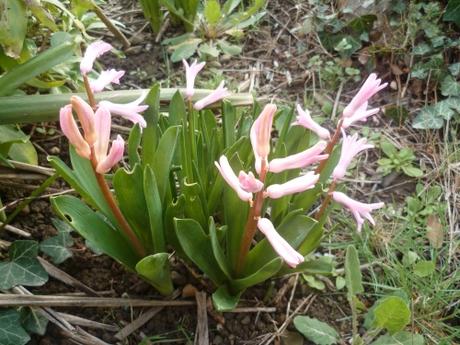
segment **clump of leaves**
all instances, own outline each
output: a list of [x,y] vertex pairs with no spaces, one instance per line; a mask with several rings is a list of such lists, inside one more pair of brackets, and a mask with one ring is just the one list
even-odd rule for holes
[[410,148],[405,147],[398,151],[396,147],[389,141],[385,139],[382,139],[380,146],[386,157],[378,160],[378,171],[383,173],[384,176],[389,174],[394,171],[397,172],[402,172],[406,175],[412,177],[418,177],[423,176],[423,171],[417,167],[412,164],[416,158],[413,152]]

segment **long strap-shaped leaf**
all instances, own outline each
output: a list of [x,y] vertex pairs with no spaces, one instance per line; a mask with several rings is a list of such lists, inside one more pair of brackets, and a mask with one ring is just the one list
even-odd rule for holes
[[[57,120],[60,108],[69,103],[72,94],[54,94],[52,95],[38,95],[18,96],[0,97],[0,124],[28,123],[32,123]],[[144,92],[148,92],[148,89],[140,89],[138,90],[125,90],[101,92],[96,96],[96,100],[106,100],[117,103],[127,103],[132,101],[141,96]],[[243,93],[234,93],[226,98],[229,102],[235,106],[249,106],[254,103],[254,99],[251,94]],[[176,91],[185,92],[185,89],[169,88],[164,88],[160,90],[160,101],[161,105],[168,105]],[[201,89],[196,91],[192,99],[199,100],[213,91],[211,90]],[[86,95],[80,93],[79,96],[86,100]],[[167,108],[161,110],[167,111]]]

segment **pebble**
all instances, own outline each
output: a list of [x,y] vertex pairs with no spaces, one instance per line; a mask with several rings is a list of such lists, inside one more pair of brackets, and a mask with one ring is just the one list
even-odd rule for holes
[[249,315],[246,315],[241,321],[242,324],[244,325],[248,325],[251,321],[251,319]]
[[55,146],[53,146],[49,151],[49,153],[55,155],[60,154],[61,151],[59,147]]

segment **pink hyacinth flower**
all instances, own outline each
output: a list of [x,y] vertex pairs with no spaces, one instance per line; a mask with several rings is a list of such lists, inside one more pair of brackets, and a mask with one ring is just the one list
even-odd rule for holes
[[349,104],[347,105],[343,111],[343,118],[352,117],[356,111],[362,107],[364,103],[368,101],[373,95],[387,86],[387,83],[381,84],[381,79],[377,79],[377,74],[373,73],[369,75],[369,76],[358,92],[353,98]]
[[90,147],[81,134],[72,113],[72,107],[70,104],[65,106],[60,109],[60,126],[62,131],[69,141],[74,147],[78,155],[89,160],[91,155],[91,151]]
[[250,138],[252,147],[254,152],[255,160],[255,166],[256,170],[260,175],[261,168],[261,164],[262,160],[266,160],[270,151],[270,147],[271,131],[274,116],[277,110],[276,105],[272,104],[267,104],[253,124],[250,131]]
[[239,175],[238,177],[240,186],[246,191],[253,193],[256,193],[263,189],[263,183],[259,180],[255,178],[254,174],[250,171],[247,175],[244,171],[240,171]]
[[258,229],[264,234],[271,245],[278,255],[284,260],[286,264],[293,268],[294,268],[298,265],[304,261],[304,257],[299,253],[283,238],[279,234],[274,227],[270,220],[266,218],[260,218],[257,223]]
[[352,125],[357,121],[364,122],[366,121],[368,117],[372,116],[378,113],[380,109],[379,108],[375,108],[367,110],[368,104],[368,102],[366,102],[358,109],[357,109],[355,113],[350,117],[344,117],[343,120],[342,127],[346,129],[347,128]]
[[357,231],[361,233],[362,225],[364,222],[363,218],[368,219],[371,224],[375,226],[375,222],[371,215],[371,211],[378,209],[384,206],[383,202],[368,204],[362,203],[352,199],[343,193],[339,192],[333,192],[332,195],[334,200],[339,203],[343,205],[349,209],[353,215],[357,223]]
[[96,139],[96,135],[94,127],[94,112],[90,105],[81,98],[77,96],[71,96],[71,104],[77,115],[81,125],[83,129],[85,139],[89,145],[93,145]]
[[106,158],[108,150],[110,140],[111,126],[111,115],[108,109],[103,106],[99,106],[95,114],[95,130],[97,134],[97,139],[94,145],[94,151],[95,157],[97,162],[102,162]]
[[371,144],[367,144],[367,140],[364,138],[358,139],[357,132],[352,136],[347,136],[343,128],[342,133],[343,138],[341,151],[341,155],[338,163],[333,171],[332,176],[334,180],[340,179],[344,177],[348,166],[354,157],[360,152],[366,149],[375,147]]
[[110,44],[103,41],[97,41],[90,44],[87,48],[81,61],[80,65],[80,69],[81,73],[86,75],[88,73],[92,70],[94,62],[98,57],[109,51],[113,48]]
[[100,174],[106,173],[123,158],[124,148],[124,140],[119,134],[116,139],[112,141],[112,145],[108,154],[104,159],[97,164],[96,171]]
[[186,70],[186,87],[185,96],[190,99],[193,95],[195,91],[194,89],[194,85],[197,74],[202,70],[205,65],[205,61],[197,64],[197,60],[194,61],[191,66],[189,65],[185,59],[182,60],[182,61]]
[[102,101],[98,104],[108,109],[112,114],[119,115],[128,120],[134,123],[134,124],[139,123],[140,127],[145,128],[147,124],[144,118],[140,113],[144,111],[148,108],[148,105],[140,105],[147,95],[147,93],[143,93],[139,98],[132,102],[125,104],[121,104],[113,103],[109,101]]
[[98,79],[90,81],[90,86],[91,90],[95,93],[100,92],[111,83],[118,84],[120,83],[120,79],[125,73],[126,72],[122,70],[118,71],[114,69],[109,69],[111,70],[105,70],[101,72],[98,78]]
[[293,179],[285,183],[281,184],[275,184],[268,186],[264,194],[267,197],[274,199],[280,198],[284,196],[305,191],[306,190],[314,188],[315,185],[319,179],[319,175],[313,172],[309,172],[302,176]]
[[243,189],[240,183],[239,179],[234,172],[229,163],[227,158],[224,156],[220,156],[219,163],[215,161],[215,165],[224,179],[231,188],[237,193],[239,198],[244,201],[248,201],[252,200],[252,193]]
[[308,110],[303,110],[301,106],[298,103],[297,108],[298,116],[296,117],[296,121],[291,124],[294,125],[299,125],[311,130],[312,131],[318,135],[321,139],[325,140],[329,140],[330,138],[330,132],[325,128],[321,126],[313,120]]
[[230,95],[230,93],[227,88],[224,87],[224,81],[222,81],[217,88],[208,95],[194,104],[194,108],[199,111],[209,105],[221,100],[229,95]]
[[274,173],[278,173],[287,170],[292,169],[303,168],[307,166],[328,158],[328,154],[321,154],[328,144],[324,141],[320,141],[312,147],[306,150],[299,153],[288,156],[283,158],[279,158],[271,160],[269,164],[269,171]]

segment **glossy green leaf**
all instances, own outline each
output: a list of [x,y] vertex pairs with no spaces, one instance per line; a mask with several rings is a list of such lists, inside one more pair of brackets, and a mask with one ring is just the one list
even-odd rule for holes
[[45,240],[40,243],[40,250],[52,258],[53,263],[58,264],[62,263],[68,258],[72,257],[72,253],[69,248],[74,244],[73,240],[69,233],[65,232],[61,232],[57,235],[49,238]]
[[153,255],[148,256],[139,261],[136,266],[136,270],[139,274],[156,288],[160,293],[164,295],[168,295],[172,293],[174,288],[171,279],[169,261],[168,262],[169,254],[167,253],[158,253]]
[[150,165],[152,168],[156,162],[154,160],[159,138],[158,130],[157,127],[159,119],[160,103],[160,86],[157,82],[151,88],[146,98],[144,103],[150,107],[144,112],[144,116],[147,123],[147,127],[143,129],[142,134],[142,163],[145,165]]
[[140,2],[145,18],[150,22],[152,30],[156,33],[158,33],[161,27],[163,20],[163,16],[161,10],[160,2],[157,0],[140,0]]
[[150,166],[146,166],[144,172],[144,194],[149,216],[151,237],[153,242],[153,248],[155,253],[165,251],[166,248],[165,241],[163,223],[163,212],[161,199],[158,188],[155,176]]
[[30,60],[13,68],[1,77],[0,78],[0,96],[8,95],[24,83],[40,74],[45,72],[55,66],[68,60],[73,54],[73,42],[65,42],[63,44],[50,48],[34,57]]
[[12,144],[8,153],[9,157],[14,160],[33,165],[38,165],[38,156],[35,148],[33,144],[29,141],[23,143],[18,143]]
[[219,312],[223,312],[233,310],[237,305],[240,299],[241,293],[239,293],[232,295],[229,291],[226,285],[221,285],[212,295],[212,299],[215,309]]
[[277,257],[272,260],[268,262],[263,266],[253,273],[242,278],[230,281],[230,287],[232,291],[239,292],[245,290],[245,289],[265,281],[275,275],[279,271],[283,264],[282,258]]
[[140,258],[137,255],[127,239],[117,230],[111,227],[104,219],[101,215],[90,209],[87,205],[77,198],[72,196],[59,196],[51,199],[52,206],[55,211],[61,218],[67,222],[82,236],[96,246],[103,252],[132,269],[133,269]]
[[26,240],[19,240],[14,242],[13,242],[9,249],[9,261],[0,262],[0,277],[3,277],[0,281],[0,289],[9,289],[18,285],[35,286],[40,286],[46,283],[48,279],[48,275],[37,259],[38,251],[38,244],[36,241]]
[[324,257],[320,257],[314,259],[310,258],[306,258],[305,261],[293,268],[284,267],[278,272],[277,276],[281,276],[287,274],[291,274],[296,272],[314,275],[314,274],[325,275],[329,275],[333,273],[334,267],[330,261],[324,260]]
[[169,123],[172,127],[173,126],[179,125],[183,123],[183,121],[186,121],[187,116],[186,111],[186,107],[184,101],[184,99],[180,91],[178,91],[174,93],[174,94],[169,105],[168,116]]
[[362,283],[362,276],[361,272],[359,259],[357,251],[354,246],[350,245],[347,249],[346,253],[345,264],[345,275],[346,285],[348,292],[348,298],[351,299],[352,297],[364,292],[364,289]]
[[140,127],[137,123],[131,130],[128,140],[128,156],[130,167],[133,167],[141,162],[139,151],[140,146],[142,137],[142,132]]
[[339,339],[339,335],[335,329],[330,326],[326,323],[318,320],[319,319],[312,318],[305,316],[296,316],[294,319],[294,324],[295,328],[309,340],[318,345],[328,345],[337,344]]
[[228,260],[219,242],[219,241],[214,220],[211,216],[209,219],[209,233],[211,241],[211,244],[214,256],[220,268],[224,273],[229,281],[232,277],[230,266]]
[[30,337],[24,329],[20,322],[20,314],[16,310],[12,309],[5,309],[0,311],[0,345],[24,345],[28,343],[30,339]]
[[225,276],[221,270],[214,256],[209,236],[206,235],[199,223],[192,219],[175,219],[176,233],[182,248],[188,257],[213,281],[218,285],[222,284],[225,280]]
[[27,16],[26,7],[23,1],[13,0],[0,0],[0,43],[6,55],[16,59],[18,58],[22,50],[23,45],[27,30]]
[[[43,336],[46,331],[48,323],[49,322],[47,318],[43,316],[39,309],[32,308],[21,308],[21,322],[23,326],[28,332],[36,334]],[[0,343],[1,345],[1,340]]]

